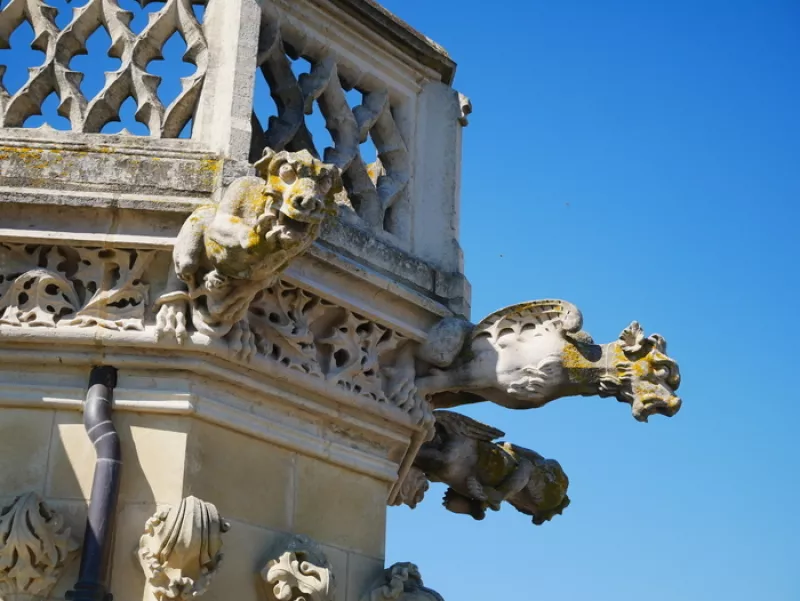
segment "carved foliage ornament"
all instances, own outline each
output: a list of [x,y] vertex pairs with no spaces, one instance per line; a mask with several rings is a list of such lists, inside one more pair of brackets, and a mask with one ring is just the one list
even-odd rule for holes
[[53,327],[67,325],[82,327],[95,326],[117,330],[143,330],[149,287],[144,278],[155,251],[78,248],[54,246],[30,246],[15,244],[0,244],[0,324],[24,327]]
[[215,506],[191,496],[182,500],[179,506],[158,512],[147,522],[136,553],[147,580],[151,594],[158,601],[193,598],[204,593],[218,570],[223,557],[221,535],[229,530],[229,524],[220,517]]
[[326,556],[318,545],[305,536],[295,536],[289,543],[285,551],[277,558],[269,561],[261,572],[266,594],[271,601],[332,601],[335,591],[334,575]]
[[61,517],[47,506],[35,493],[27,493],[16,498],[10,505],[0,508],[0,600],[28,599],[35,596],[46,598],[60,577],[66,564],[72,559],[79,546],[78,542],[70,536],[70,529],[64,526]]

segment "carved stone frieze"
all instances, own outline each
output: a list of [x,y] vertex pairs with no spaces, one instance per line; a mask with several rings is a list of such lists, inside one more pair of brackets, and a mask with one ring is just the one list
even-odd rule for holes
[[444,601],[441,595],[435,591],[424,586],[419,569],[414,563],[398,563],[385,570],[382,576],[361,599],[361,601]]
[[270,601],[332,601],[335,591],[335,578],[330,564],[321,548],[307,537],[295,535],[288,544],[285,551],[278,557],[269,561],[260,573],[267,596]]
[[71,536],[70,529],[64,526],[61,517],[51,509],[34,493],[27,493],[16,498],[10,505],[0,508],[0,598],[4,601],[20,601],[37,598],[46,598],[60,577],[66,564],[73,558],[79,547],[78,541]]
[[221,536],[231,527],[218,513],[214,505],[191,496],[182,500],[179,506],[160,511],[147,521],[136,553],[146,578],[151,598],[160,601],[171,599],[187,599],[202,595],[207,589],[218,570],[223,557]]
[[71,325],[80,327],[95,326],[117,330],[143,330],[149,287],[146,281],[146,272],[155,251],[146,251],[10,244],[2,243],[0,247],[0,324],[24,327],[51,327]]
[[435,408],[450,407],[487,400],[512,409],[538,408],[551,401],[568,396],[611,396],[632,406],[633,417],[644,422],[653,414],[672,416],[681,408],[681,399],[675,395],[681,381],[677,363],[666,354],[666,340],[657,334],[646,337],[636,321],[624,330],[618,340],[604,345],[596,344],[588,333],[581,330],[583,319],[579,310],[568,302],[557,300],[542,300],[518,304],[493,313],[474,326],[465,321],[451,318],[444,320],[432,330],[429,339],[417,355],[431,366],[417,381],[418,390],[430,399]]
[[534,524],[540,525],[563,511],[569,504],[567,493],[569,480],[558,462],[543,457],[534,451],[509,443],[493,442],[504,433],[461,414],[435,410],[435,434],[433,439],[423,444],[414,462],[413,480],[405,483],[408,487],[405,503],[412,507],[421,500],[424,493],[423,476],[435,482],[443,482],[449,486],[444,498],[444,506],[453,513],[467,514],[478,520],[484,519],[487,509],[499,510],[504,500],[521,512],[531,516]]

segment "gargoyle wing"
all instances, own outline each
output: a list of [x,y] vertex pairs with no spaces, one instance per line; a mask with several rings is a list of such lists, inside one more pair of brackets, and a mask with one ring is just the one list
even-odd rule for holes
[[449,411],[433,411],[437,426],[442,427],[449,436],[460,436],[476,440],[490,442],[504,436],[504,432],[461,414]]
[[473,338],[480,336],[488,336],[493,341],[497,340],[500,334],[509,330],[518,335],[525,331],[533,329],[544,331],[560,331],[570,333],[576,333],[580,331],[583,323],[582,315],[578,308],[566,301],[549,299],[526,302],[510,306],[499,310],[484,318],[474,329],[472,333]]

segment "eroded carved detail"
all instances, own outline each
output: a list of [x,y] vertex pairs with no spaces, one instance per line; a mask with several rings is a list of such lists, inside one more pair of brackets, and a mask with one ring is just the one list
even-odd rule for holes
[[[0,83],[0,126],[21,127],[29,116],[39,114],[44,100],[52,92],[56,92],[61,100],[57,112],[70,120],[73,132],[100,132],[104,124],[118,119],[121,105],[129,97],[135,98],[137,105],[136,118],[149,127],[151,137],[176,138],[194,113],[206,73],[208,58],[208,47],[202,29],[193,12],[190,0],[166,0],[162,9],[150,15],[149,23],[139,35],[134,34],[129,27],[133,14],[119,7],[117,0],[91,0],[74,10],[71,21],[60,30],[55,20],[58,11],[41,0],[10,0],[0,13],[0,48],[9,48],[9,36],[24,21],[30,21],[35,33],[33,47],[45,53],[43,65],[31,69],[27,82],[11,97]],[[87,39],[99,27],[106,28],[112,43],[108,54],[121,60],[120,69],[106,74],[105,87],[93,98],[87,99],[79,88],[84,75],[70,68],[70,62],[76,55],[85,53]],[[181,92],[168,108],[160,102],[157,91],[161,78],[148,72],[147,67],[152,60],[160,57],[161,48],[177,30],[188,45],[183,58],[197,67],[192,75],[181,79]]]
[[218,513],[214,505],[191,496],[182,500],[179,506],[160,511],[147,521],[136,554],[146,577],[150,594],[157,601],[172,599],[187,599],[202,595],[206,591],[218,569],[223,558],[221,535],[229,530],[230,526]]
[[582,314],[573,304],[557,300],[543,300],[519,304],[495,312],[474,327],[462,320],[446,319],[432,330],[429,340],[420,350],[419,357],[433,366],[416,381],[420,392],[429,397],[435,408],[450,407],[487,400],[512,409],[537,408],[556,399],[569,396],[611,396],[631,405],[633,417],[645,422],[652,414],[673,415],[681,408],[681,399],[675,395],[681,381],[677,363],[666,354],[666,340],[657,334],[646,337],[636,322],[624,330],[619,340],[603,345],[596,344],[582,329]]
[[294,536],[285,550],[278,558],[269,561],[260,573],[268,598],[275,601],[332,601],[335,591],[335,578],[331,567],[324,553],[318,545],[305,536]]
[[412,563],[398,563],[385,570],[380,580],[362,597],[361,601],[444,601],[443,597],[435,591],[424,586],[422,578],[418,567]]
[[34,493],[27,493],[18,497],[9,505],[0,509],[0,599],[11,601],[38,598],[46,598],[60,577],[64,568],[79,548],[79,543],[71,536],[70,529],[64,526],[61,517],[51,509]]
[[394,506],[406,505],[412,509],[416,508],[419,503],[423,501],[425,494],[429,488],[429,483],[428,478],[424,472],[416,466],[412,466],[402,483],[393,503]]
[[229,186],[219,204],[200,207],[187,219],[178,236],[173,255],[175,274],[185,285],[185,291],[178,285],[161,297],[158,303],[163,305],[158,322],[159,333],[173,332],[181,341],[185,333],[181,327],[187,307],[191,307],[191,322],[197,330],[213,338],[226,337],[232,351],[247,361],[258,349],[248,318],[249,305],[260,291],[273,284],[292,259],[303,253],[317,239],[323,219],[335,212],[334,196],[341,187],[338,170],[314,158],[307,152],[274,152],[268,149],[255,167],[259,176],[238,178]]
[[504,433],[468,417],[449,411],[435,411],[435,437],[423,445],[415,460],[414,466],[432,481],[446,483],[449,487],[444,498],[444,506],[452,512],[470,515],[477,520],[484,519],[487,509],[499,510],[503,501],[508,502],[521,512],[531,516],[534,524],[540,525],[563,511],[569,504],[567,493],[569,480],[558,462],[544,458],[534,451],[508,443],[495,443],[496,439],[502,437]]
[[156,251],[81,248],[11,244],[0,244],[0,324],[24,327],[95,326],[118,330],[143,330],[149,287],[145,280],[145,272]]

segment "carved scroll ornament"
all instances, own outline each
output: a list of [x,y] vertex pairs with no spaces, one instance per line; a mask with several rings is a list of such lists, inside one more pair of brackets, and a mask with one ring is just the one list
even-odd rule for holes
[[182,500],[178,507],[160,511],[147,521],[136,554],[146,577],[150,595],[157,601],[192,598],[204,594],[220,566],[223,557],[221,535],[229,530],[229,524],[220,517],[214,505],[191,496]]
[[74,556],[80,545],[71,535],[70,529],[64,526],[61,517],[51,509],[34,493],[27,493],[16,498],[10,505],[0,508],[0,598],[4,601],[22,601],[35,598],[46,598],[62,574],[65,566]]
[[269,561],[260,573],[267,596],[271,601],[332,601],[335,591],[335,581],[332,569],[324,553],[318,545],[305,536],[295,536],[289,543],[285,551],[277,558]]

